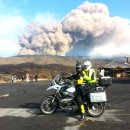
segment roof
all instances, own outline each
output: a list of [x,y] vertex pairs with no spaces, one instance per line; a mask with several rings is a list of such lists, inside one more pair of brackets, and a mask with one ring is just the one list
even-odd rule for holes
[[125,68],[130,68],[130,64],[124,63],[117,61],[113,60],[115,61],[113,61],[109,63],[102,67],[105,68],[118,68],[116,67]]

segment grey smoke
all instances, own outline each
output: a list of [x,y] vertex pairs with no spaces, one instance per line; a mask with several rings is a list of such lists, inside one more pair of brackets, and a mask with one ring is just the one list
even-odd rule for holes
[[129,38],[130,30],[129,19],[125,19],[117,16],[113,17],[109,16],[109,11],[106,5],[99,3],[90,3],[86,1],[73,10],[65,16],[61,22],[57,21],[52,21],[49,25],[36,22],[29,25],[26,30],[27,30],[20,38],[19,42],[22,48],[19,53],[20,55],[33,54],[41,54],[62,55],[80,55],[87,56],[85,55],[94,56],[113,56],[130,55],[130,36]]

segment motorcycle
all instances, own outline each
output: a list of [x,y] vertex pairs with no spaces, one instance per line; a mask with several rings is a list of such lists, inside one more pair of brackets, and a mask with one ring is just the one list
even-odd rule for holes
[[[54,94],[47,96],[42,99],[40,103],[40,109],[43,114],[50,114],[55,113],[57,109],[67,110],[75,112],[79,109],[78,105],[76,101],[76,94],[75,85],[73,81],[64,80],[61,75],[56,75],[53,80],[52,80],[50,85],[47,89],[47,91],[50,90],[55,90],[54,93]],[[86,113],[90,116],[94,117],[98,117],[102,115],[105,109],[106,104],[107,100],[105,89],[107,87],[99,85],[101,86],[86,87],[86,93],[84,99],[84,103],[86,111]]]

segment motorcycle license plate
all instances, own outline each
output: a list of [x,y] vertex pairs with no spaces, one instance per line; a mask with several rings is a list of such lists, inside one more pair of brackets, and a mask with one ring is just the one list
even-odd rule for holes
[[107,101],[106,94],[105,92],[97,92],[95,93],[90,93],[90,102],[94,103],[97,102],[106,102]]

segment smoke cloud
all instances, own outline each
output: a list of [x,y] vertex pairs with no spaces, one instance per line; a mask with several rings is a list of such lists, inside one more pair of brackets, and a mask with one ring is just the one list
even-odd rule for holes
[[45,24],[37,22],[30,24],[26,29],[27,31],[20,37],[19,42],[22,48],[19,52],[19,55],[36,54],[41,54],[62,55],[89,56],[93,57],[98,56],[119,56],[130,55],[130,36],[129,38],[130,30],[130,23],[129,19],[125,19],[117,16],[113,17],[110,17],[109,12],[109,11],[106,5],[99,3],[94,3],[84,2],[65,16],[62,20],[62,21],[51,20],[51,22],[47,24],[48,23]]

